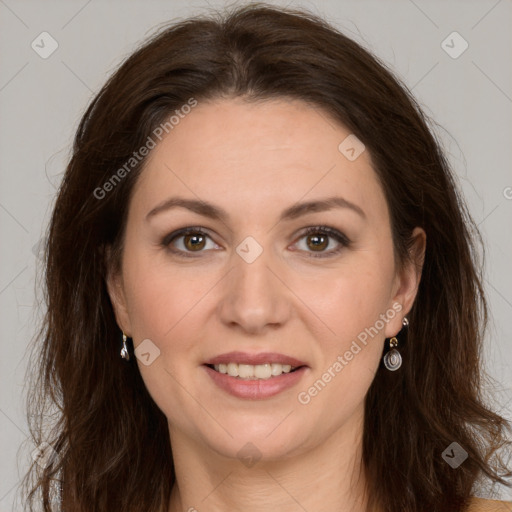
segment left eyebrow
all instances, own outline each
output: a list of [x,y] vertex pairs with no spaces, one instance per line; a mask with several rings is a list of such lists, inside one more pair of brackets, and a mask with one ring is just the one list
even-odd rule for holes
[[[280,221],[288,220],[292,220],[306,214],[330,210],[334,208],[345,208],[353,211],[366,220],[366,214],[359,206],[339,196],[325,198],[296,204],[284,210],[280,217]],[[225,222],[229,219],[229,215],[226,211],[219,207],[210,203],[203,201],[178,197],[172,197],[165,200],[153,208],[146,216],[146,221],[160,213],[176,207],[180,207],[188,209],[198,214],[215,220],[219,220]]]

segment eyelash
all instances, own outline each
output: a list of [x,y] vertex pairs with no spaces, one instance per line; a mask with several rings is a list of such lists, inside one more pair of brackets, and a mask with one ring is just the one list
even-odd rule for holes
[[[350,246],[351,242],[344,234],[335,229],[328,226],[310,226],[301,234],[298,240],[312,234],[319,234],[326,235],[335,239],[340,244],[338,248],[327,252],[321,252],[316,254],[313,252],[308,252],[308,257],[319,258],[327,258],[338,254],[344,248]],[[175,231],[165,236],[161,243],[162,246],[172,253],[181,256],[191,258],[198,257],[191,255],[190,251],[185,251],[173,249],[170,248],[171,243],[178,238],[186,235],[195,234],[206,236],[210,238],[209,234],[205,230],[200,227],[194,227],[192,226]]]

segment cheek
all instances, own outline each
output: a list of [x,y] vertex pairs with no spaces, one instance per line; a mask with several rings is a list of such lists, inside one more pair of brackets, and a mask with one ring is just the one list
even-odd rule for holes
[[374,269],[370,270],[367,266],[365,271],[342,274],[336,278],[329,280],[330,293],[322,299],[320,293],[312,298],[312,303],[319,308],[315,310],[329,328],[328,336],[317,336],[317,365],[312,370],[311,375],[298,390],[297,399],[304,423],[311,428],[318,417],[324,418],[323,428],[330,433],[347,421],[355,412],[363,407],[364,399],[378,369],[382,353],[385,323],[381,315],[390,320],[397,313],[393,310],[388,310],[390,287],[389,275],[384,276],[383,268],[376,263]]
[[139,256],[135,254],[126,260],[126,283],[128,307],[134,335],[134,339],[152,338],[159,343],[165,344],[167,339],[171,338],[181,322],[189,323],[188,316],[211,286],[202,279],[194,279],[193,274],[174,265],[156,265],[150,255],[144,253]]
[[[189,419],[202,412],[192,411],[195,402],[190,402],[190,393],[197,394],[188,381],[195,362],[200,360],[199,346],[193,341],[199,339],[198,331],[204,322],[198,317],[204,314],[205,296],[214,283],[213,279],[192,279],[193,274],[168,265],[164,267],[151,264],[151,256],[138,256],[133,252],[125,261],[127,298],[135,350],[146,340],[151,340],[151,356],[158,354],[148,365],[144,365],[142,358],[137,358],[137,364],[146,387],[155,402],[168,418],[172,418],[173,422],[183,428],[193,429],[193,422]],[[189,414],[176,413],[188,410]]]
[[[393,262],[385,254],[376,252],[352,253],[342,266],[313,282],[307,284],[298,280],[296,285],[301,297],[307,297],[307,304],[310,308],[324,323],[327,335],[324,339],[324,346],[338,349],[342,349],[360,334],[373,327],[379,319],[381,314],[385,314],[389,307],[393,281]],[[380,321],[377,326],[378,331],[382,330],[382,325]]]

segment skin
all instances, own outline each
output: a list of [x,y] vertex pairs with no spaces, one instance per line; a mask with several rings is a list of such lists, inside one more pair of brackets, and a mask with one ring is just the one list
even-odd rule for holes
[[[107,284],[119,327],[139,345],[146,338],[161,352],[148,367],[136,359],[148,391],[167,418],[177,477],[168,511],[266,510],[324,512],[335,510],[344,512],[365,510],[364,475],[360,464],[365,397],[378,368],[385,340],[397,334],[416,297],[427,238],[421,228],[414,229],[415,244],[411,252],[412,261],[399,272],[395,264],[388,207],[367,151],[351,162],[337,148],[350,132],[322,112],[296,100],[280,99],[251,104],[238,97],[198,104],[151,152],[130,202],[121,272],[109,274]],[[202,365],[209,358],[235,350],[250,352],[276,352],[296,357],[309,367],[297,385],[269,399],[251,400],[232,397],[214,384]],[[402,308],[307,405],[299,402],[298,393],[306,390],[343,356],[360,333],[374,325],[380,316],[394,308]],[[149,210],[171,196],[208,201],[226,210],[230,217],[223,223],[178,206],[145,220]],[[339,195],[363,209],[364,218],[347,207],[308,213],[292,220],[278,221],[282,211],[295,203]],[[187,226],[202,226],[208,233],[198,250],[182,236],[169,246],[192,255],[191,259],[171,252],[161,244],[166,235]],[[303,231],[308,226],[329,226],[346,235],[352,243],[336,254],[332,253],[341,244],[329,236],[320,250]],[[240,257],[235,248],[249,235],[261,245],[263,253],[250,265]],[[244,465],[236,453],[250,441],[261,458],[252,468]],[[326,257],[307,257],[321,252]]]

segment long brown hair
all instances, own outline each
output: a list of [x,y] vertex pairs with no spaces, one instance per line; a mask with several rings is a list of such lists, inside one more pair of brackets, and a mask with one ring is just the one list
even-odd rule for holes
[[[49,512],[52,483],[60,481],[65,512],[118,511],[166,512],[175,477],[167,421],[146,390],[135,361],[125,362],[119,356],[121,336],[105,284],[107,268],[119,268],[130,198],[146,157],[118,173],[166,119],[193,99],[199,102],[209,99],[243,97],[248,101],[287,97],[305,101],[339,121],[366,144],[390,209],[395,254],[399,263],[407,261],[413,227],[420,226],[427,232],[427,244],[422,277],[415,303],[409,315],[410,325],[402,353],[405,363],[399,373],[379,369],[365,399],[363,461],[368,483],[369,509],[377,505],[385,512],[463,511],[479,477],[509,485],[502,477],[511,476],[497,454],[506,443],[510,424],[488,407],[483,389],[482,343],[488,312],[482,284],[481,237],[464,204],[432,125],[405,85],[401,84],[382,62],[320,18],[308,12],[256,4],[191,18],[164,27],[127,58],[95,97],[82,118],[75,137],[72,154],[57,197],[47,235],[44,284],[47,313],[34,345],[35,363],[29,368],[34,374],[27,403],[32,443],[48,442],[51,447],[46,465],[33,464],[24,481],[30,511],[37,498]],[[443,451],[455,440],[469,455],[456,471],[442,459]],[[106,260],[106,247],[112,247],[112,259]]]

